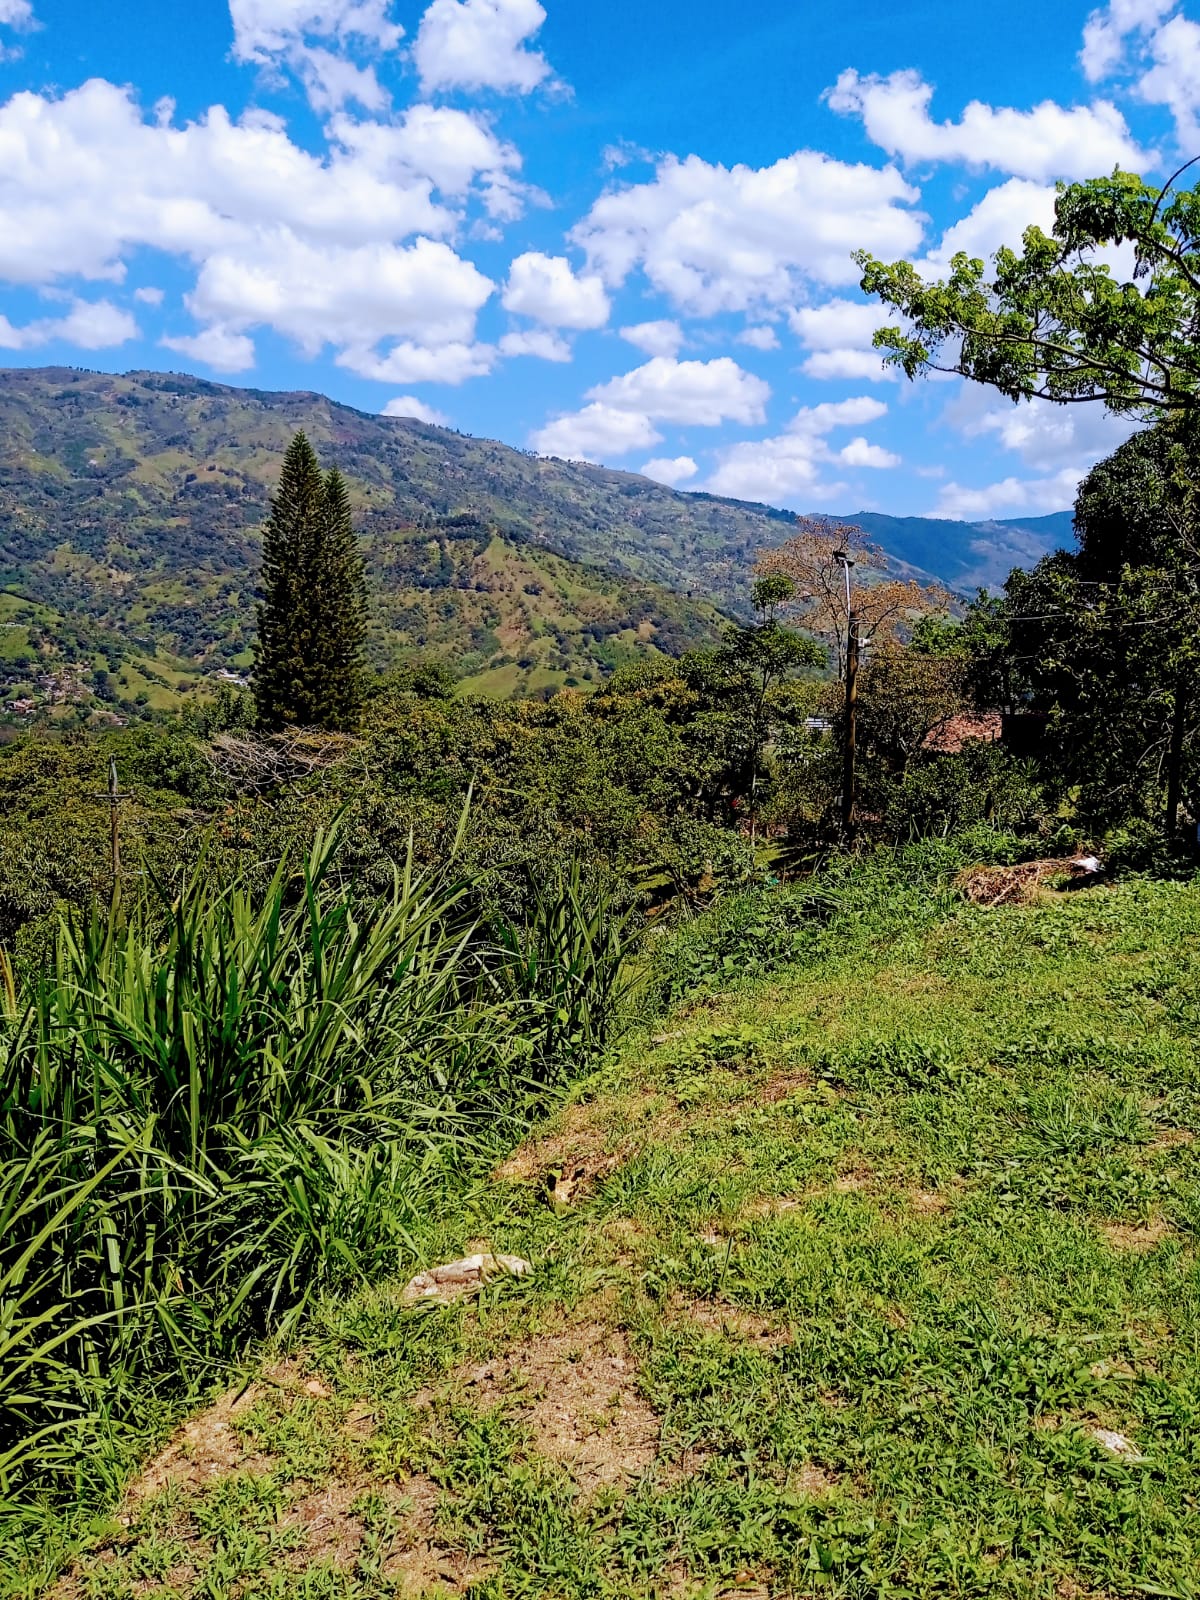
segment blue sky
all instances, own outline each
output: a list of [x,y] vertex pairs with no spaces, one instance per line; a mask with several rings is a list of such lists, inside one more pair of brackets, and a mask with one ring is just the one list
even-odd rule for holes
[[963,5],[962,0],[758,0],[744,6],[696,0],[202,0],[0,0],[0,363],[184,370],[248,387],[317,389],[366,410],[419,415],[515,445],[651,473],[662,481],[804,509],[1012,517],[1068,507],[1079,475],[1123,437],[1122,425],[1093,408],[1016,407],[954,379],[911,385],[884,374],[870,346],[877,315],[857,294],[853,247],[936,266],[958,247],[985,254],[1051,215],[1054,182],[1126,167],[1161,176],[1200,147],[1200,24],[1178,0]]

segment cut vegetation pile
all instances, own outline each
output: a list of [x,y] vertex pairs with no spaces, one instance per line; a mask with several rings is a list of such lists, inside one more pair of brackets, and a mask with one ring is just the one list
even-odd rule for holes
[[967,868],[956,877],[955,885],[971,904],[991,908],[1007,905],[1027,905],[1037,900],[1043,890],[1055,880],[1070,876],[1072,864],[1070,858],[1031,861],[1012,865],[983,865]]
[[283,1366],[268,1364],[249,1391],[188,1424],[103,1528],[31,1546],[6,1593],[34,1594],[60,1561],[56,1598],[461,1595],[483,1600],[645,1600],[649,1597],[1037,1597],[1196,1596],[1200,1562],[1200,1320],[1197,1026],[1200,1022],[1200,886],[1133,884],[990,912],[919,887],[829,919],[802,964],[770,980],[693,998],[619,1058],[489,1181],[412,1225],[419,1266],[489,1249],[530,1260],[530,1276],[498,1280],[457,1306],[405,1307],[402,1280],[317,1304]]

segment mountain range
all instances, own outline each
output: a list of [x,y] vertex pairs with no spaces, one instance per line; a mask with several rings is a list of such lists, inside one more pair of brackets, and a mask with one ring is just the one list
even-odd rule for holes
[[[174,704],[189,688],[220,673],[236,676],[250,664],[260,529],[288,439],[303,427],[325,463],[338,465],[350,483],[373,592],[372,658],[382,668],[418,653],[449,658],[471,689],[505,695],[596,683],[619,662],[648,647],[673,652],[716,638],[726,614],[743,612],[756,554],[788,537],[793,515],[771,507],[670,489],[635,474],[551,459],[413,420],[369,415],[319,395],[239,389],[180,374],[135,372],[122,376],[50,367],[0,371],[0,675],[10,708],[49,699],[64,707],[108,701],[119,711]],[[863,513],[851,516],[885,547],[896,568],[964,590],[1001,581],[1012,564],[1028,565],[1069,537],[1070,515],[973,524]]]

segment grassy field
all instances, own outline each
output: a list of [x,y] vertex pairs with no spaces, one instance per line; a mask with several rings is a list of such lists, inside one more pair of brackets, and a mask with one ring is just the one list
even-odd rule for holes
[[[432,1221],[414,1221],[410,1257],[394,1283],[322,1305],[293,1349],[277,1351],[166,1445],[114,1514],[75,1542],[75,1565],[52,1587],[38,1579],[69,1547],[44,1534],[0,1593],[73,1597],[368,1597],[411,1594],[606,1600],[610,1597],[992,1596],[1079,1600],[1128,1595],[1200,1596],[1200,1162],[1196,1033],[1200,1017],[1200,885],[1139,883],[1056,896],[1035,907],[982,912],[920,881],[890,895],[886,912],[850,884],[839,915],[805,941],[800,963],[761,979],[693,996],[625,1049],[498,1170]],[[406,1308],[399,1294],[407,1272],[484,1247],[527,1257],[535,1270],[455,1307]]]

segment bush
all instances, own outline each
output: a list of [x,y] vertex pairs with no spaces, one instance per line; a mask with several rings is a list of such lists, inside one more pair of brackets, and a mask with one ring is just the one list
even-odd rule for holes
[[727,897],[704,916],[685,922],[661,935],[650,953],[642,992],[644,1009],[652,1015],[696,991],[726,987],[771,974],[800,960],[812,950],[816,933],[832,911],[834,902],[817,887],[764,890]]
[[934,835],[948,836],[981,824],[1027,833],[1034,832],[1045,811],[1045,798],[1030,764],[1019,760],[999,745],[969,740],[958,754],[924,756],[910,765],[898,783],[884,775],[866,779],[862,799],[863,812],[877,814],[883,834],[899,842]]

